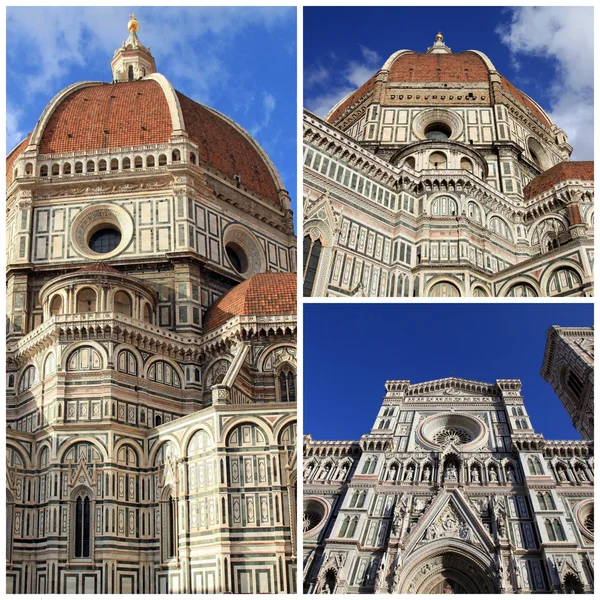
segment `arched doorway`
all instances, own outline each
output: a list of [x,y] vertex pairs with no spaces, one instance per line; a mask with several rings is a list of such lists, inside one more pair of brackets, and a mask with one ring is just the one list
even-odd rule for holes
[[499,593],[496,580],[495,567],[491,556],[470,544],[457,539],[447,537],[438,539],[421,547],[400,567],[401,575],[393,593],[424,594],[488,594]]

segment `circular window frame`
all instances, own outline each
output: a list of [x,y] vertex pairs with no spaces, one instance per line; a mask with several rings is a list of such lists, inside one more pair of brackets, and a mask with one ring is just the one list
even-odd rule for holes
[[[458,115],[451,111],[445,109],[435,108],[423,110],[417,114],[413,121],[413,132],[417,139],[434,143],[443,143],[457,140],[462,136],[464,129],[464,125],[463,121]],[[432,140],[428,138],[425,132],[428,128],[438,123],[444,125],[450,129],[451,134],[447,139],[439,140]]]
[[[112,258],[122,253],[130,244],[133,238],[134,229],[133,218],[127,211],[118,205],[105,203],[97,205],[89,206],[81,211],[74,219],[71,226],[71,237],[73,246],[77,253],[86,258],[97,260],[104,260]],[[115,249],[106,253],[97,253],[88,246],[93,233],[105,228],[115,229],[121,233],[121,240]]]
[[320,519],[317,524],[310,529],[306,531],[303,530],[303,535],[308,536],[312,535],[322,527],[327,521],[329,514],[330,510],[330,506],[324,501],[320,498],[313,496],[309,496],[304,498],[303,503],[303,516],[310,503],[314,503],[320,506],[323,511]]
[[588,529],[585,524],[585,520],[590,513],[594,510],[594,499],[587,499],[589,500],[584,500],[578,503],[575,512],[577,524],[578,526],[585,535],[593,539],[594,539],[594,532]]
[[[224,263],[236,274],[246,278],[266,270],[266,261],[264,252],[258,238],[248,229],[238,224],[231,224],[225,230],[223,234],[223,253],[225,256]],[[247,265],[245,270],[241,272],[236,269],[230,261],[226,250],[228,245],[237,246],[245,255]]]
[[455,428],[465,430],[471,437],[471,441],[465,444],[460,445],[461,449],[468,451],[480,448],[487,443],[489,433],[487,427],[483,421],[472,415],[467,413],[451,412],[453,413],[446,412],[435,414],[425,418],[417,427],[417,439],[424,445],[430,449],[434,450],[438,450],[443,447],[433,439],[436,434],[444,429],[451,429]]

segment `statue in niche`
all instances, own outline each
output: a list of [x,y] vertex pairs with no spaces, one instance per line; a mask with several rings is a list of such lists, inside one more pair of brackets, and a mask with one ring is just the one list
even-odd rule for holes
[[431,477],[431,469],[429,465],[426,465],[423,472],[422,480],[425,481],[429,482]]
[[340,471],[340,478],[342,481],[345,480],[346,475],[348,471],[348,469],[347,464],[343,464]]
[[378,569],[375,580],[375,584],[374,588],[376,592],[383,591],[385,584],[385,567],[384,560],[382,560]]
[[397,467],[394,463],[390,468],[390,470],[388,480],[393,481],[395,481],[397,473]]
[[458,476],[457,475],[457,470],[456,465],[452,462],[447,465],[446,468],[444,475],[444,480],[447,481],[457,481]]
[[496,470],[494,467],[491,467],[489,471],[490,475],[490,481],[493,482],[498,482],[498,478]]
[[471,471],[471,476],[472,480],[474,483],[478,483],[480,482],[479,469],[478,469],[475,467],[473,467]]
[[406,515],[407,514],[406,497],[404,497],[397,502],[394,510],[393,525],[393,531],[394,535],[400,536],[402,532]]
[[404,480],[412,482],[413,481],[415,469],[412,465],[409,465],[406,471],[404,476]]
[[497,526],[498,535],[501,537],[506,537],[506,517],[507,519],[506,509],[504,505],[498,496],[493,496],[493,511]]
[[509,482],[516,482],[516,478],[515,473],[513,467],[509,465],[507,469],[507,477]]
[[559,467],[558,470],[559,478],[561,482],[567,482],[568,480],[565,469],[561,467]]
[[587,475],[582,467],[579,467],[577,470],[577,474],[579,481],[585,482],[583,481],[588,481]]

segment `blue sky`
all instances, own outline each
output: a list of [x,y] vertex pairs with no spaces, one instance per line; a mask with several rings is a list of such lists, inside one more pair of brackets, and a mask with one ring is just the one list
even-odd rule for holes
[[208,105],[229,116],[253,134],[273,160],[292,199],[296,198],[296,88],[296,8],[225,8],[203,7],[154,8],[137,7],[35,7],[7,8],[7,153],[33,129],[42,111],[55,94],[71,83],[84,80],[111,81],[110,63],[114,51],[127,38],[129,14],[134,12],[140,23],[139,37],[143,44],[150,47],[159,71],[169,79],[176,89],[195,100]]
[[313,439],[350,440],[369,432],[381,405],[386,379],[406,379],[416,383],[453,376],[490,383],[498,379],[514,378],[522,380],[524,402],[535,430],[549,439],[581,439],[551,386],[543,380],[539,373],[543,360],[547,329],[551,326],[592,326],[594,306],[590,303],[533,303],[471,304],[464,303],[384,304],[305,304],[304,309],[304,432],[312,435]]
[[381,68],[386,59],[397,50],[406,49],[423,52],[433,43],[437,32],[442,31],[445,43],[455,52],[472,49],[486,53],[497,69],[515,85],[536,100],[550,115],[556,124],[565,130],[574,149],[572,160],[593,160],[593,9],[589,7],[437,7],[307,7],[304,11],[304,105],[323,117],[336,102],[355,89]]

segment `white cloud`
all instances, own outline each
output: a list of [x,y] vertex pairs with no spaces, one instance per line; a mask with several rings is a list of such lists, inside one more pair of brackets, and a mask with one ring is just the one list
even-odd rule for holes
[[307,108],[323,118],[338,102],[361,86],[381,68],[381,57],[377,52],[360,44],[361,60],[352,60],[341,66],[336,65],[338,61],[335,55],[331,55],[332,66],[328,68],[321,66],[309,68],[308,75],[303,81],[308,91],[312,87],[325,82],[331,72],[341,73],[341,78],[334,87],[313,95],[307,94],[306,104]]
[[499,29],[502,41],[508,46],[517,62],[519,55],[528,55],[551,59],[556,62],[556,78],[549,91],[551,105],[550,112],[551,119],[568,134],[570,144],[574,147],[572,158],[578,160],[593,160],[593,64],[594,50],[593,7],[520,7],[512,9],[512,19],[510,25]]
[[250,130],[251,135],[255,137],[259,134],[259,132],[269,125],[273,113],[276,107],[276,99],[270,92],[263,92],[262,104],[263,110],[263,117],[260,122],[251,127]]
[[[98,67],[98,56],[107,57],[104,81],[111,81],[109,61],[114,51],[128,37],[126,26],[131,9],[124,7],[12,7],[7,10],[7,30],[11,33],[8,37],[7,56],[8,69],[20,76],[20,70],[28,75],[17,80],[22,83],[18,95],[27,100],[42,96],[51,97],[70,81],[65,82],[73,68]],[[157,63],[157,70],[183,85],[186,94],[201,102],[210,103],[211,93],[233,84],[231,75],[226,68],[229,53],[238,47],[240,37],[248,27],[263,26],[269,33],[295,18],[295,9],[284,7],[241,8],[237,7],[179,7],[167,8],[137,7],[134,11],[140,22],[139,37],[143,44],[150,47]],[[13,133],[19,132],[19,113],[15,112]]]
[[22,111],[7,103],[6,112],[6,148],[7,154],[11,152],[25,137],[26,133],[18,126],[22,115]]

